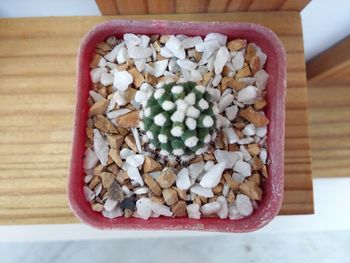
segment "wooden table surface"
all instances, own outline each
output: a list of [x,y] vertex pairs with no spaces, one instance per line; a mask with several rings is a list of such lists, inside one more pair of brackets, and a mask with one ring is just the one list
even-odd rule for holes
[[[0,224],[25,224],[70,223],[78,222],[68,207],[66,192],[66,187],[72,138],[73,112],[75,97],[76,54],[82,36],[98,23],[118,17],[60,17],[53,18],[0,19],[0,134]],[[301,20],[298,12],[275,12],[261,13],[244,12],[246,13],[180,15],[134,16],[133,19],[162,19],[212,21],[242,21],[259,23],[273,30],[281,39],[287,49],[288,69],[288,82],[286,106],[285,196],[281,214],[302,214],[313,213],[313,200],[308,122],[308,100],[306,86]]]

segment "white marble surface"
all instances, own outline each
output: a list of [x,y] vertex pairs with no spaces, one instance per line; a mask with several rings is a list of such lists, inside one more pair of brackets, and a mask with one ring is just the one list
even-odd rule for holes
[[350,231],[335,231],[331,232],[285,233],[259,233],[252,235],[237,235],[223,236],[213,235],[209,237],[156,238],[139,239],[87,241],[20,243],[0,244],[0,263],[13,263],[22,262],[31,263],[44,262],[56,263],[63,262],[68,263],[87,262],[121,262],[125,263],[148,262],[164,262],[168,263],[197,262],[205,263],[210,262],[276,262],[280,263],[311,262],[319,263],[328,262],[349,262],[348,247],[350,236]]

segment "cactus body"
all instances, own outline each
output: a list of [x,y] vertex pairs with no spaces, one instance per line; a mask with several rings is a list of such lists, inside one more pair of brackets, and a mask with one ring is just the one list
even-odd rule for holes
[[212,108],[213,104],[210,96],[203,86],[197,85],[193,82],[188,82],[184,83],[171,83],[157,89],[148,100],[144,112],[143,123],[142,127],[151,144],[151,148],[155,147],[162,156],[180,156],[186,158],[195,154],[199,154],[205,151],[207,145],[211,140],[215,127],[215,116]]

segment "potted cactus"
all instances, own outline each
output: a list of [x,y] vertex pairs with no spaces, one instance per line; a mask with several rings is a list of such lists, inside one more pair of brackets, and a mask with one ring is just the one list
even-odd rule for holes
[[142,123],[139,125],[145,134],[145,138],[149,143],[149,149],[156,151],[163,157],[174,156],[181,158],[184,161],[191,159],[197,154],[201,154],[206,151],[208,145],[215,137],[215,120],[216,106],[213,105],[210,94],[206,91],[205,87],[192,82],[186,82],[184,83],[174,83],[166,84],[162,87],[156,90],[148,100],[144,111]]

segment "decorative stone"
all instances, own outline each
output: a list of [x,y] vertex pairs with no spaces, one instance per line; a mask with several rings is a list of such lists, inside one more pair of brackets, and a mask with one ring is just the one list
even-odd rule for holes
[[188,217],[192,219],[200,219],[201,215],[200,210],[199,212],[200,206],[197,204],[194,203],[189,205],[188,204],[187,209]]
[[177,203],[172,205],[171,209],[176,217],[186,216],[187,214],[187,206],[185,201],[178,201]]
[[162,192],[161,189],[157,183],[153,178],[153,177],[146,173],[145,175],[144,173],[144,180],[146,184],[151,190],[155,195],[160,196]]
[[146,173],[157,171],[161,171],[162,169],[162,165],[153,159],[149,156],[145,156],[144,164],[143,167],[143,171]]
[[184,190],[188,190],[191,186],[192,185],[189,176],[189,169],[187,168],[182,168],[178,173],[176,177],[176,186],[180,189]]
[[102,215],[107,218],[110,219],[112,219],[123,216],[123,212],[121,208],[117,207],[114,210],[110,211],[104,210],[106,209],[102,210]]
[[207,188],[200,186],[202,185],[196,184],[195,185],[191,187],[190,191],[193,193],[197,194],[204,197],[209,197],[209,198],[214,196],[213,192],[211,188]]
[[140,119],[138,110],[136,110],[120,116],[116,118],[116,126],[119,127],[124,128],[128,128],[137,127],[139,123]]
[[248,196],[253,200],[261,200],[263,192],[262,191],[260,187],[253,181],[246,181],[239,186],[239,190],[244,194],[247,196]]
[[237,172],[241,174],[246,177],[251,175],[251,168],[249,164],[249,163],[239,160],[235,163],[235,164],[233,168],[235,172]]
[[137,183],[141,186],[145,185],[144,184],[144,182],[141,176],[139,170],[135,167],[131,166],[127,169],[127,173],[130,179],[136,183]]
[[218,149],[216,151],[215,149],[214,155],[216,159],[219,163],[223,163],[225,164],[224,168],[227,169],[232,169],[235,164],[240,158],[240,154],[241,153],[237,152],[226,151]]
[[176,190],[175,190],[171,188],[166,188],[168,189],[163,189],[162,192],[163,197],[167,205],[169,205],[169,206],[174,204],[174,203],[178,202],[178,198]]
[[109,100],[103,98],[96,102],[90,107],[88,116],[90,117],[95,116],[97,115],[106,113],[109,104]]
[[228,206],[226,198],[222,196],[218,196],[216,200],[216,202],[219,202],[221,207],[220,206],[220,210],[217,213],[221,220],[222,219],[226,219],[228,216]]
[[136,203],[136,208],[137,212],[140,217],[141,218],[146,220],[147,219],[151,216],[152,212],[151,205],[151,200],[148,198],[140,198]]
[[248,196],[242,194],[238,194],[236,198],[236,203],[235,201],[238,210],[240,214],[244,216],[248,216],[253,212],[253,208],[250,200]]
[[256,112],[250,105],[248,108],[244,109],[239,112],[239,115],[248,121],[252,123],[257,127],[259,127],[266,126],[269,122],[269,120],[263,115],[259,112]]
[[205,173],[200,182],[200,185],[203,187],[212,188],[219,184],[223,171],[225,170],[227,165],[226,162],[220,162],[216,164],[209,170],[209,171]]
[[216,201],[212,202],[210,202],[202,206],[201,205],[200,212],[204,215],[209,215],[214,214],[219,212],[221,208],[221,203]]
[[102,181],[102,184],[104,188],[109,188],[115,179],[115,175],[113,173],[103,172],[101,173],[99,174],[101,175],[99,175]]
[[168,188],[170,187],[175,183],[176,179],[176,175],[173,170],[172,168],[165,168],[162,172],[160,176],[158,176],[156,180],[160,187],[164,189],[164,188]]

